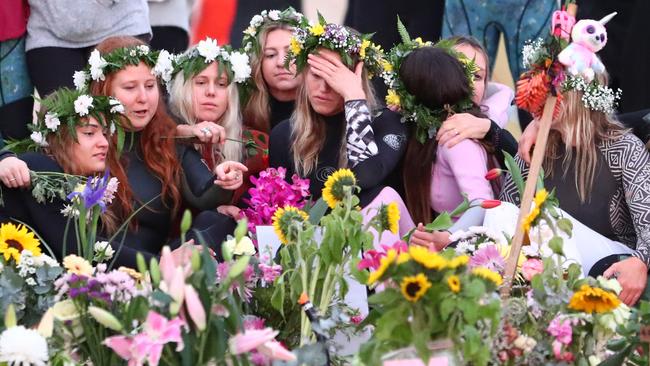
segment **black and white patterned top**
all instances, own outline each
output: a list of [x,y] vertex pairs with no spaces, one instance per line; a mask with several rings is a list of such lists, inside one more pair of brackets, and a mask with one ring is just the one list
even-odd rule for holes
[[350,168],[354,168],[357,164],[369,158],[378,154],[378,148],[374,138],[374,133],[371,122],[372,121],[366,100],[353,100],[345,102],[345,119],[347,122],[346,131],[348,164]]
[[[650,268],[650,154],[641,141],[634,134],[628,133],[619,138],[602,142],[598,147],[609,170],[604,172],[600,171],[595,178],[594,185],[599,185],[599,175],[612,175],[615,181],[615,188],[608,198],[609,223],[616,240],[626,245],[635,251],[633,255],[639,258]],[[520,201],[519,193],[513,180],[508,176],[500,198],[501,200],[519,205]],[[522,159],[517,156],[516,160],[525,178],[528,173],[528,168]],[[582,205],[591,206],[598,204],[605,197],[595,197],[593,197]],[[566,174],[565,184],[574,184],[572,177],[574,173],[570,171]],[[575,217],[589,227],[589,219],[583,220]],[[562,208],[562,200],[559,196],[560,206]],[[561,171],[556,173],[561,176]]]

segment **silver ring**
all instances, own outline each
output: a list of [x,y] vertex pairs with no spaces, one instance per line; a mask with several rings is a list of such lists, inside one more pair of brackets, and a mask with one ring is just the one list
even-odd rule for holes
[[201,128],[200,131],[205,135],[206,135],[212,132],[211,131],[209,128],[205,127],[203,128]]
[[8,181],[16,181],[17,179],[16,178],[12,178]]

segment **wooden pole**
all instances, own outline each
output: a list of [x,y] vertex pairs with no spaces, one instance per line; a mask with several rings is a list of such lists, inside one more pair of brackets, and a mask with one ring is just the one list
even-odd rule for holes
[[[509,298],[511,291],[513,278],[516,272],[519,257],[525,233],[523,229],[523,220],[529,214],[535,193],[536,184],[545,152],[550,128],[556,103],[557,97],[549,95],[546,100],[534,149],[522,199],[514,237],[513,238],[511,244],[510,256],[507,260],[505,271],[504,285],[501,289],[501,295],[503,299]],[[567,6],[566,12],[575,17],[577,13],[577,4],[572,3]]]

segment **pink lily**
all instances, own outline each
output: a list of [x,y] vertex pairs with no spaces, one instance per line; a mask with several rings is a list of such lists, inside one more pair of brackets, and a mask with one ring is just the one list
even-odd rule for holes
[[148,363],[154,366],[158,365],[164,345],[170,342],[177,343],[176,351],[178,352],[182,350],[184,346],[181,334],[181,327],[186,324],[180,319],[176,318],[169,320],[154,311],[149,311],[144,327],[144,331],[134,337],[134,345],[135,353],[142,356],[146,356]]
[[190,285],[185,285],[185,301],[186,307],[190,317],[200,332],[206,329],[206,313],[198,294],[194,288]]
[[257,348],[263,344],[274,339],[279,332],[275,331],[271,328],[267,328],[260,330],[248,330],[243,333],[239,333],[237,334],[229,340],[229,346],[232,354],[240,354],[245,353]]
[[258,351],[273,360],[292,361],[296,361],[296,356],[291,352],[284,347],[278,341],[272,340],[263,344],[257,348]]
[[123,359],[129,361],[128,364],[129,366],[142,365],[144,360],[139,357],[133,353],[133,340],[131,337],[122,335],[117,335],[106,338],[103,342],[103,344],[110,348]]

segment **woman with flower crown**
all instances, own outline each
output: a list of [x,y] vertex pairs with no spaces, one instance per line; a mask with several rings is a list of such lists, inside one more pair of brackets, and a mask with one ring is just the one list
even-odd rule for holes
[[310,178],[310,191],[314,198],[319,198],[327,177],[339,168],[351,168],[361,189],[360,198],[362,207],[368,204],[372,199],[391,178],[405,150],[406,131],[397,114],[391,111],[379,109],[368,77],[370,73],[378,75],[381,69],[381,50],[371,43],[368,35],[361,35],[343,26],[328,23],[320,16],[319,22],[312,26],[304,19],[291,40],[290,62],[295,62],[298,72],[304,79],[298,90],[295,111],[290,120],[282,122],[270,133],[270,166],[287,168],[287,178],[295,173],[304,178]]
[[[215,40],[208,38],[175,59],[172,79],[169,85],[170,97],[170,109],[184,124],[177,127],[187,129],[200,122],[211,122],[213,127],[222,126],[227,140],[221,144],[202,144],[197,147],[211,170],[223,161],[241,161],[249,168],[242,178],[244,182],[248,182],[248,176],[255,175],[267,167],[267,159],[268,134],[243,127],[239,103],[239,87],[249,79],[251,71],[247,55],[237,51],[233,51],[230,46],[218,46]],[[240,212],[236,206],[224,205],[219,207],[218,211],[236,218]],[[249,184],[244,183],[235,193],[230,203],[236,204],[243,193],[247,191]],[[255,143],[255,147],[247,148],[250,141]]]
[[[110,131],[123,122],[123,106],[113,98],[89,95],[68,89],[59,89],[42,101],[37,123],[31,126],[32,132],[30,143],[40,152],[25,153],[18,156],[6,156],[0,163],[0,179],[6,188],[2,190],[3,205],[0,205],[0,222],[7,223],[11,222],[25,224],[34,230],[50,247],[58,259],[62,261],[63,253],[77,253],[76,235],[72,234],[66,236],[65,229],[68,220],[60,210],[67,204],[57,197],[51,200],[43,199],[42,194],[21,188],[30,182],[29,171],[89,176],[101,174],[106,170],[108,157],[115,153],[108,141]],[[129,246],[123,246],[116,260],[117,265],[135,265],[136,250]],[[11,238],[3,237],[0,246],[13,244],[6,242]],[[105,216],[103,224],[107,225],[114,224],[109,222],[111,218]]]
[[[525,227],[539,227],[539,207],[546,199],[546,192],[554,191],[561,208],[575,224],[589,234],[584,236],[576,234],[564,240],[564,250],[573,250],[585,273],[594,276],[616,277],[623,289],[619,296],[624,303],[631,305],[637,302],[646,289],[650,257],[650,190],[647,183],[650,178],[650,154],[641,141],[612,116],[621,93],[608,87],[607,71],[595,53],[603,48],[608,40],[604,26],[613,14],[598,21],[585,19],[573,23],[565,33],[571,35],[571,43],[565,47],[556,47],[558,37],[531,43],[529,52],[524,54],[526,63],[531,67],[519,80],[518,105],[531,112],[536,118],[540,118],[546,94],[554,90],[557,97],[542,165],[545,176],[545,190],[538,190],[535,199],[536,206],[524,220]],[[519,205],[520,197],[515,183],[509,175],[500,199]],[[529,173],[524,160],[519,155],[514,158],[525,176]],[[547,83],[536,87],[537,92],[528,86],[541,76]],[[589,63],[579,63],[585,57],[592,59]],[[551,72],[557,77],[544,79]],[[582,53],[575,52],[576,49],[589,50]]]
[[285,68],[285,60],[290,51],[290,42],[293,31],[304,16],[290,7],[282,11],[276,10],[265,10],[251,19],[249,27],[245,30],[242,45],[251,58],[252,76],[252,83],[248,97],[243,102],[243,119],[245,124],[256,130],[267,132],[284,120],[289,118],[293,112],[298,88],[303,81],[302,74],[296,73],[295,65],[291,64],[289,68]]
[[384,78],[390,88],[387,102],[392,105],[399,105],[401,112],[411,127],[411,132],[404,162],[403,178],[407,211],[402,213],[399,232],[406,232],[418,224],[410,239],[412,244],[426,246],[434,250],[440,250],[450,243],[448,232],[427,232],[421,224],[430,222],[435,212],[452,212],[463,200],[463,194],[470,200],[486,200],[494,198],[496,188],[483,178],[490,168],[498,164],[494,154],[494,146],[488,142],[465,139],[451,147],[438,143],[435,137],[444,122],[458,114],[468,115],[477,119],[486,117],[474,101],[474,79],[478,69],[474,61],[453,49],[454,41],[446,40],[434,45],[404,38],[403,43],[394,47],[389,56],[390,72]]

